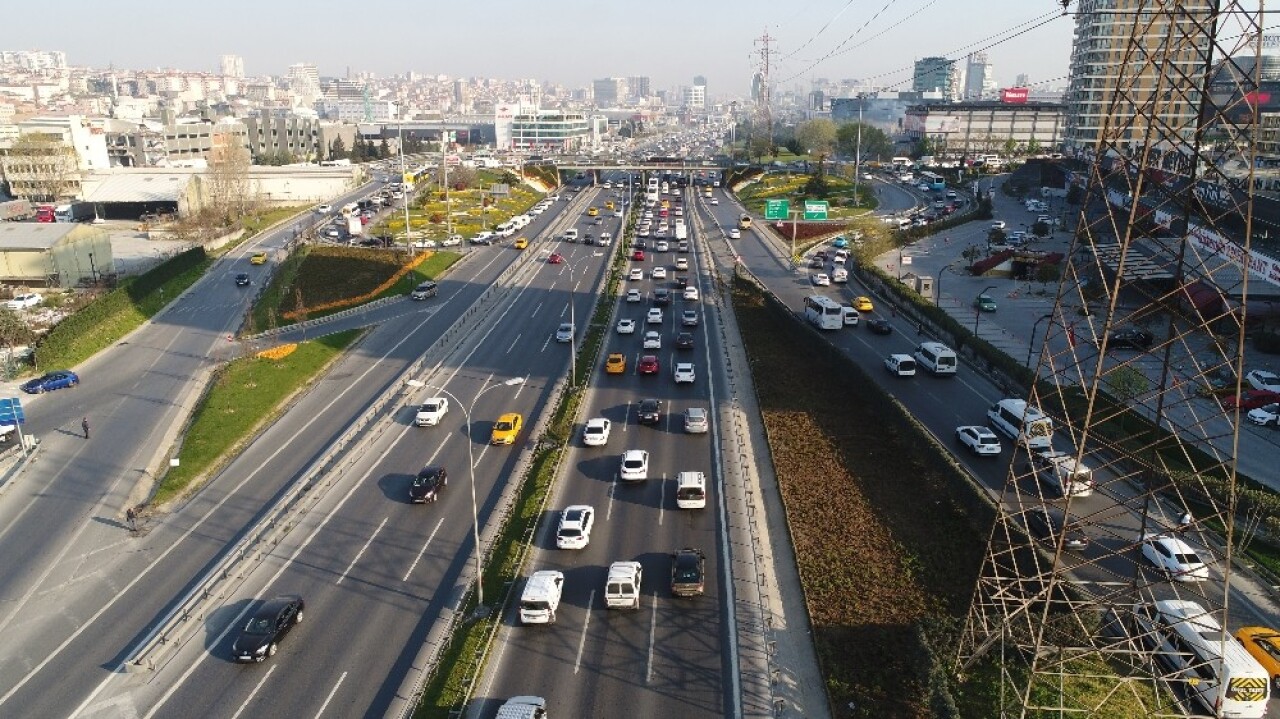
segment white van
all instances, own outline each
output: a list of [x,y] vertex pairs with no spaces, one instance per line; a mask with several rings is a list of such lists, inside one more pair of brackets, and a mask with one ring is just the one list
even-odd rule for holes
[[848,271],[842,267],[837,267],[832,272],[831,277],[831,281],[835,283],[848,283]]
[[577,228],[569,228],[563,233],[562,237],[565,241],[572,242],[576,242],[578,238],[579,234]]
[[618,561],[611,564],[608,572],[604,596],[606,608],[624,608],[639,609],[642,577],[642,567],[638,561]]
[[842,322],[844,326],[857,326],[860,319],[860,313],[855,308],[847,306],[841,306]]
[[549,624],[555,622],[557,609],[561,598],[564,577],[562,572],[554,570],[543,570],[534,573],[528,578],[520,599],[519,611],[521,624]]
[[535,696],[516,696],[508,699],[499,709],[495,719],[546,719],[547,715],[545,707],[546,703],[544,698]]
[[1037,481],[1046,483],[1056,491],[1059,496],[1087,497],[1092,495],[1095,487],[1091,469],[1067,453],[1052,450],[1031,453],[1026,466],[1026,470],[1035,474]]
[[700,509],[706,507],[706,478],[704,472],[694,471],[686,471],[678,473],[677,482],[676,499],[677,509]]
[[915,375],[916,371],[916,362],[910,355],[894,353],[888,356],[884,361],[884,365],[890,373],[900,377],[910,377]]
[[1178,689],[1192,695],[1212,716],[1257,719],[1265,716],[1271,683],[1268,673],[1237,639],[1225,631],[1217,619],[1197,603],[1185,600],[1158,600],[1135,604],[1132,608],[1133,626],[1129,635],[1153,652],[1154,656],[1174,674],[1166,679],[1179,680]]
[[990,426],[1015,440],[1017,444],[1033,449],[1050,449],[1054,429],[1052,420],[1035,407],[1030,407],[1024,399],[1005,398],[992,405],[987,414]]
[[919,365],[935,376],[954,376],[957,371],[958,362],[956,353],[946,345],[938,342],[923,342],[916,348],[913,355]]

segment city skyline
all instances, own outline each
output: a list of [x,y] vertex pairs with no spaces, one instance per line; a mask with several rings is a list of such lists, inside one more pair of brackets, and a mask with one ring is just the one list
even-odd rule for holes
[[[201,19],[201,32],[191,35],[186,25],[191,17],[151,13],[143,0],[117,0],[112,17],[131,18],[127,30],[146,34],[140,42],[120,43],[120,32],[65,0],[53,0],[52,5],[19,5],[7,13],[14,26],[24,27],[22,49],[65,50],[71,65],[141,70],[166,69],[217,73],[222,55],[240,55],[247,76],[284,75],[291,64],[315,64],[323,77],[370,73],[383,78],[406,73],[506,79],[531,78],[569,87],[584,87],[601,77],[650,76],[656,90],[691,85],[695,74],[707,77],[708,97],[747,95],[760,60],[760,38],[766,31],[772,40],[772,83],[783,90],[818,79],[858,79],[874,87],[911,90],[911,64],[920,57],[941,55],[960,60],[969,52],[986,51],[999,86],[1011,86],[1016,75],[1027,75],[1031,84],[1062,85],[1066,78],[1074,21],[1056,12],[1057,2],[1031,8],[1017,0],[988,0],[967,4],[965,13],[926,12],[933,3],[886,9],[856,8],[844,0],[811,0],[794,9],[781,9],[762,0],[741,0],[728,12],[725,7],[657,0],[645,9],[653,21],[652,35],[635,32],[635,9],[623,5],[592,6],[577,0],[557,0],[537,7],[503,0],[479,0],[467,17],[507,19],[488,25],[448,15],[441,21],[413,18],[410,5],[399,0],[377,0],[361,5],[361,16],[347,17],[348,9],[287,0],[266,6],[233,0]],[[40,21],[52,11],[61,17],[56,25]],[[618,43],[621,37],[636,38],[636,43]]]

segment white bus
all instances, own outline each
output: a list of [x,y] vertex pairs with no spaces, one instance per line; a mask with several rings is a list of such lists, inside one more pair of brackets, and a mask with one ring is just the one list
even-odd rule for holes
[[347,217],[351,216],[353,213],[358,215],[359,207],[359,202],[351,202],[341,208],[341,212],[342,216]]
[[844,325],[842,306],[834,300],[824,295],[811,295],[804,298],[804,310],[806,320],[820,329],[829,330],[839,329]]

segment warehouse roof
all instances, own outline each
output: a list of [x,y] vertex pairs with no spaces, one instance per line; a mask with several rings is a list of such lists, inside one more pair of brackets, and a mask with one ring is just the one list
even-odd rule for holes
[[0,251],[9,250],[47,250],[82,225],[74,223],[0,222]]
[[193,175],[186,173],[167,173],[147,172],[145,173],[113,173],[91,190],[84,200],[95,203],[120,202],[142,203],[153,202],[177,202],[182,196]]

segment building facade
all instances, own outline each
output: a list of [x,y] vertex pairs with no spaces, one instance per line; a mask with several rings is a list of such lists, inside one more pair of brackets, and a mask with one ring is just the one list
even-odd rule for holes
[[593,96],[596,107],[617,107],[621,99],[626,97],[625,79],[621,78],[606,78],[593,81]]
[[567,113],[556,111],[534,111],[515,115],[511,124],[511,149],[535,152],[576,152],[593,143],[592,124],[585,115],[577,113]]
[[951,78],[953,62],[945,57],[926,57],[915,61],[912,85],[912,91],[917,92],[935,92],[948,93],[951,86]]
[[934,154],[955,157],[1006,152],[1011,148],[1015,151],[1055,148],[1060,144],[1065,125],[1065,107],[1057,103],[1033,103],[1011,104],[984,102],[915,105],[907,109],[904,121],[904,132],[913,142],[928,138],[933,144]]

